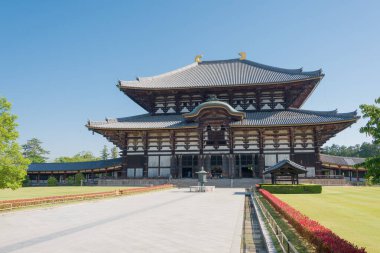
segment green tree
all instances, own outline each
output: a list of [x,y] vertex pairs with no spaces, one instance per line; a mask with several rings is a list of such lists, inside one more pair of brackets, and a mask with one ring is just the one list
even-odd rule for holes
[[105,144],[101,152],[101,159],[104,160],[108,159],[109,155],[107,146]]
[[42,143],[43,142],[36,138],[33,138],[29,140],[28,139],[26,144],[22,145],[23,151],[24,149],[23,153],[24,157],[28,158],[32,163],[45,163],[47,159],[47,157],[45,155],[49,154],[49,151],[44,150],[41,145]]
[[75,181],[74,176],[71,176],[67,177],[66,181],[67,179],[67,184],[70,185],[74,185],[75,183]]
[[55,161],[56,162],[61,163],[76,162],[95,161],[101,159],[99,158],[94,156],[91,152],[87,151],[83,151],[81,152],[80,152],[71,157],[64,156],[56,158]]
[[[363,114],[363,118],[368,119],[368,121],[365,126],[360,128],[360,132],[372,137],[374,144],[380,144],[380,107],[378,106],[380,103],[380,97],[375,100],[375,105],[369,105],[363,104],[359,106]],[[366,177],[368,178],[373,177],[373,183],[380,183],[380,155],[377,155],[366,159],[366,161],[362,164],[367,170]]]
[[26,175],[26,170],[30,162],[28,159],[23,157],[20,146],[18,145],[16,141],[18,137],[18,133],[16,129],[17,125],[16,120],[17,116],[11,114],[11,104],[4,98],[0,98],[0,189],[5,188],[17,189],[21,186],[24,179]]
[[380,145],[370,143],[366,142],[364,142],[360,147],[359,157],[365,157],[363,158],[378,156],[380,155]]
[[50,176],[47,181],[47,185],[50,186],[56,186],[58,185],[58,181],[54,176]]
[[372,143],[365,142],[360,145],[361,144],[355,144],[357,145],[347,147],[343,145],[341,146],[334,144],[331,146],[327,146],[323,147],[323,153],[326,154],[338,156],[355,157],[360,157],[365,158],[380,155],[380,145]]
[[83,173],[77,173],[76,175],[75,173],[74,180],[75,185],[80,186],[82,181],[86,180],[85,179],[85,177]]
[[111,157],[114,159],[118,158],[119,156],[118,148],[116,146],[113,146],[112,150],[111,148]]

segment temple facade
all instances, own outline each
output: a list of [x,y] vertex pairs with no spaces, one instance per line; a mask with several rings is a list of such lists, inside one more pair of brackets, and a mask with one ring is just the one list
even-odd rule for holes
[[303,104],[316,88],[324,76],[321,70],[307,72],[300,69],[286,69],[274,67],[247,60],[244,53],[238,59],[203,61],[197,56],[194,63],[179,69],[156,76],[148,77],[140,77],[132,81],[119,81],[117,88],[148,112],[145,114],[122,118],[110,119],[103,121],[89,121],[86,126],[89,130],[102,135],[122,150],[122,166],[116,177],[129,178],[139,178],[143,177],[156,178],[164,177],[183,178],[193,178],[202,166],[214,177],[232,178],[253,177],[261,178],[264,170],[282,160],[288,159],[306,167],[308,176],[322,175],[324,173],[320,155],[320,148],[330,138],[357,121],[356,112],[340,113],[336,111],[314,111],[301,109]]

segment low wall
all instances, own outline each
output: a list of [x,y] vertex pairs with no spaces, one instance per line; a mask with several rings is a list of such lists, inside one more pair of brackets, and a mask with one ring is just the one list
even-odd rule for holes
[[[198,179],[170,179],[172,180],[166,179],[98,179],[98,186],[145,186],[165,184],[169,183],[181,188],[181,187],[185,187],[194,186],[198,185]],[[262,183],[262,179],[244,178],[240,179],[209,179],[205,186],[215,186],[221,188],[248,188],[254,186],[255,184]]]
[[[304,179],[300,178],[299,181],[300,184],[319,184],[325,186],[338,186],[347,185],[347,183],[345,179],[316,179],[310,178]],[[271,184],[271,180],[269,179],[265,179],[265,183]],[[279,184],[283,183],[284,184],[289,184],[289,182],[276,182]]]
[[73,194],[57,196],[49,196],[43,197],[22,199],[8,200],[0,200],[0,211],[9,211],[20,208],[35,206],[39,206],[49,204],[59,204],[74,201],[80,201],[96,199],[110,197],[115,197],[125,195],[132,195],[136,194],[149,192],[169,189],[174,186],[170,184],[161,185],[152,187],[135,188],[121,189],[104,192],[91,193],[79,194]]

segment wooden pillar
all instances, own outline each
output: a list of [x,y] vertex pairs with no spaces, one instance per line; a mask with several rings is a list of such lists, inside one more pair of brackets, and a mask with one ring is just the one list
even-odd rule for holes
[[356,168],[356,181],[359,182],[359,179],[358,168]]
[[175,133],[174,131],[170,131],[170,142],[171,156],[171,173],[172,177],[178,177],[178,164],[177,157],[175,152],[176,148],[176,140]]
[[318,132],[317,128],[314,128],[313,133],[314,142],[315,158],[315,174],[317,175],[321,175],[321,169],[320,152],[320,145],[319,141],[320,135],[319,130]]
[[174,155],[172,154],[170,162],[170,173],[172,177],[176,177],[177,173],[177,159],[176,155]]
[[204,168],[204,155],[200,154],[198,156],[198,171],[200,171],[203,166]]
[[235,170],[234,155],[233,154],[229,154],[228,158],[229,162],[229,177],[231,178],[235,178],[236,172],[235,174]]
[[290,156],[290,160],[294,162],[295,162],[295,141],[294,132],[294,128],[290,128],[289,131],[289,140]]
[[148,177],[148,135],[146,131],[145,131],[141,133],[142,135],[142,139],[144,154],[144,160],[143,173],[143,177],[146,178]]
[[264,139],[263,130],[259,130],[259,136],[258,140],[259,144],[259,159],[258,163],[259,171],[259,176],[260,178],[263,177],[263,172],[265,168],[264,148]]
[[182,155],[177,155],[178,165],[178,178],[182,178]]
[[234,142],[233,133],[231,128],[228,128],[228,132],[229,146],[229,154],[228,158],[229,162],[229,176],[230,178],[234,178],[236,174],[235,169],[234,152]]
[[124,140],[124,146],[122,152],[122,159],[121,174],[121,178],[127,178],[127,174],[128,160],[127,152],[128,146],[128,133],[125,133]]

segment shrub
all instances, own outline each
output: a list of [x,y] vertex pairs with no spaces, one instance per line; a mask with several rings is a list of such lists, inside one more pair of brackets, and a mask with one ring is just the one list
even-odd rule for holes
[[368,176],[370,177],[366,178],[365,184],[368,186],[372,186],[373,185],[374,177],[372,176]]
[[323,252],[346,253],[364,253],[366,252],[364,248],[360,248],[341,238],[330,230],[325,227],[321,225],[316,221],[312,220],[295,209],[289,205],[279,199],[264,189],[260,189],[259,191],[262,195],[278,212],[282,214],[295,229],[311,243],[316,246],[316,252]]
[[30,186],[31,185],[31,181],[28,175],[24,178],[24,179],[22,183],[22,186],[25,187]]
[[301,184],[297,185],[285,184],[278,184],[274,185],[270,184],[262,184],[261,183],[260,188],[264,189],[274,194],[310,194],[310,193],[314,194],[318,194],[322,192],[322,187],[321,185],[313,184]]
[[76,175],[75,173],[74,179],[75,185],[80,186],[81,184],[82,179],[84,182],[85,177],[83,173],[77,173]]
[[57,186],[58,182],[58,181],[54,176],[50,176],[47,181],[47,185],[50,186]]
[[75,179],[74,181],[74,176],[71,176],[67,177],[66,181],[67,179],[67,184],[70,185],[74,185]]

